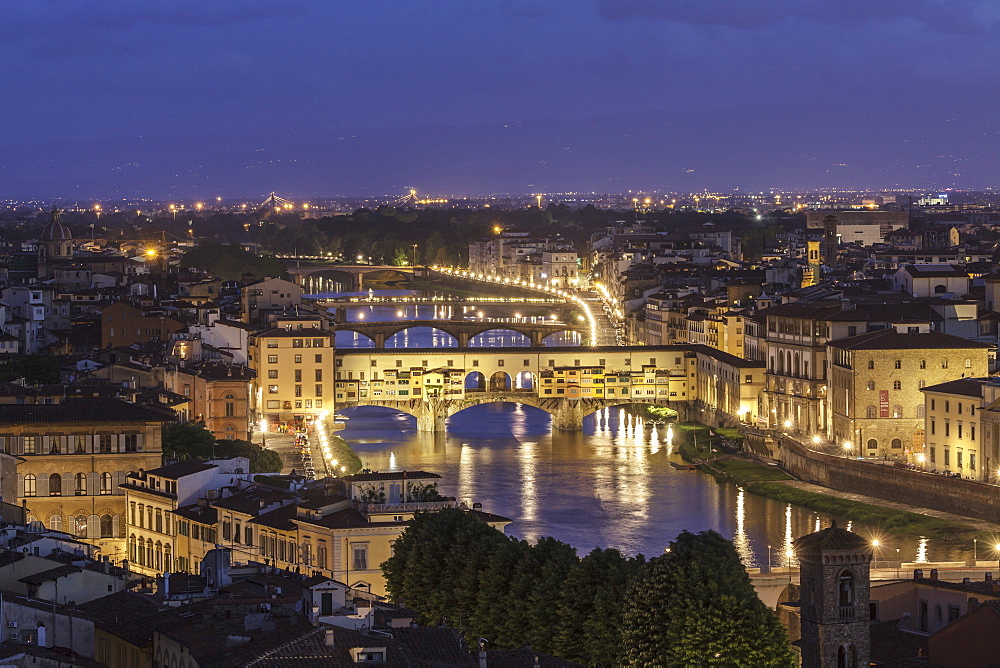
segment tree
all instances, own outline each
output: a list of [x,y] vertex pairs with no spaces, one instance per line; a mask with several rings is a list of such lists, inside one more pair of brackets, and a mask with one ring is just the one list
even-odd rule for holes
[[23,378],[27,384],[55,384],[60,382],[60,358],[48,355],[33,354],[15,356],[0,364],[0,382],[10,382]]
[[637,666],[714,665],[757,667],[762,666],[792,666],[792,658],[785,633],[775,616],[758,598],[732,543],[713,531],[694,534],[685,531],[673,542],[665,555],[653,559],[644,567],[628,589],[623,617],[621,665]]
[[165,454],[181,459],[202,459],[244,457],[249,459],[249,473],[259,473],[280,472],[283,464],[280,455],[272,451],[245,440],[218,439],[199,422],[187,422],[185,423],[170,423],[164,426],[162,437],[162,449]]
[[388,592],[402,604],[417,612],[421,623],[435,625],[443,621],[460,630],[467,627],[475,609],[481,573],[488,568],[494,551],[507,539],[502,532],[494,529],[474,515],[459,509],[444,509],[439,511],[418,513],[394,545],[393,556],[382,564]]
[[627,559],[614,549],[595,549],[582,559],[563,582],[556,611],[559,621],[554,640],[552,653],[565,659],[597,666],[609,666],[618,665],[620,650],[623,604],[629,583],[645,563],[643,556]]

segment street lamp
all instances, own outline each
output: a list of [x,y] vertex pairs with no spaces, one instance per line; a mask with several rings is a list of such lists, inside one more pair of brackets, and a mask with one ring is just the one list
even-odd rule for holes
[[997,555],[998,563],[998,569],[1000,569],[1000,543],[996,543],[993,548]]

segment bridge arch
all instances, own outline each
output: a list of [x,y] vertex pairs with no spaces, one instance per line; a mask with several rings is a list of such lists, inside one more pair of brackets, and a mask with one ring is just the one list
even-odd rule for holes
[[300,276],[300,283],[307,294],[314,294],[326,292],[348,292],[354,290],[357,286],[357,277],[351,273],[336,269],[330,268],[328,269],[320,269]]
[[525,370],[517,374],[514,378],[514,389],[518,391],[527,390],[537,390],[538,384],[537,374],[531,371]]
[[532,343],[530,336],[521,332],[505,327],[498,326],[481,332],[470,337],[468,343],[468,347],[499,347],[499,340],[503,337],[511,337],[511,342],[503,342],[503,347],[530,347]]
[[472,391],[475,392],[485,392],[487,388],[487,380],[485,375],[481,372],[477,370],[473,370],[468,373],[465,378],[464,385],[466,392]]
[[360,285],[364,288],[365,282],[370,283],[374,281],[386,281],[411,280],[413,277],[413,270],[405,271],[401,268],[389,268],[383,267],[367,271],[362,271],[358,272]]
[[513,383],[510,375],[503,371],[497,371],[491,375],[489,381],[489,392],[510,392],[513,388]]
[[559,332],[555,332],[546,336],[542,340],[542,345],[552,347],[560,347],[583,346],[583,336],[581,332],[574,330],[567,329]]
[[335,332],[335,347],[338,349],[363,348],[375,348],[377,343],[370,337],[357,331],[345,328],[338,328]]
[[430,336],[430,344],[418,346],[420,347],[443,348],[453,348],[459,346],[459,339],[445,328],[429,326],[404,326],[385,338],[384,348],[413,348],[408,339],[412,337]]

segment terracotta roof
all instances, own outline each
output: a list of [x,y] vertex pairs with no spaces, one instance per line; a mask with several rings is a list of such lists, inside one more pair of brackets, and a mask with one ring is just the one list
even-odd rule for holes
[[[178,462],[150,470],[144,472],[145,476],[151,475],[176,480],[192,474],[216,468],[218,467],[213,463],[201,460],[192,459]],[[139,474],[133,474],[129,477],[139,477]]]
[[139,622],[142,617],[155,613],[159,607],[153,600],[143,595],[128,591],[122,591],[80,605],[77,609],[93,618],[97,626],[125,640],[136,647],[144,647],[152,644],[152,631]]
[[982,397],[982,385],[978,380],[971,378],[963,378],[934,385],[921,388],[921,391],[928,392],[936,392],[950,394],[954,394],[978,398]]
[[846,350],[895,350],[950,349],[986,349],[991,348],[989,344],[961,337],[939,332],[901,333],[893,329],[884,329],[855,336],[851,336],[829,341],[828,346]]
[[88,398],[72,398],[56,405],[0,405],[0,423],[6,424],[17,423],[99,422],[171,422],[176,419],[173,411],[140,406],[111,398]]
[[63,565],[48,570],[39,572],[19,579],[18,581],[31,585],[36,585],[68,575],[82,572],[82,568],[70,565]]

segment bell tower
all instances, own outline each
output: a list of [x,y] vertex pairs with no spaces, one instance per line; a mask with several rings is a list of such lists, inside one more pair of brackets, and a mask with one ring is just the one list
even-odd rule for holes
[[803,668],[861,668],[869,665],[870,651],[869,606],[869,571],[872,554],[869,542],[859,535],[836,526],[835,520],[829,528],[798,538],[793,544],[800,566],[801,664]]

